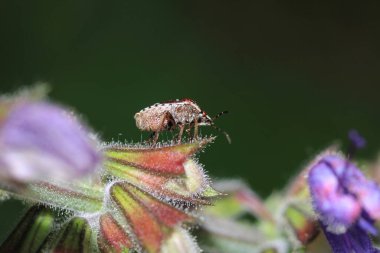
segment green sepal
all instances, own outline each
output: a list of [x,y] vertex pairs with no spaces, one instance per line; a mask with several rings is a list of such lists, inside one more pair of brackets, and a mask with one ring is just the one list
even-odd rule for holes
[[274,248],[267,248],[269,249],[265,249],[261,251],[259,252],[261,253],[278,253],[278,250]]
[[128,234],[118,222],[114,219],[110,213],[106,213],[101,215],[99,219],[99,231],[97,241],[99,250],[103,253],[130,253],[133,247],[132,242]]
[[311,241],[318,235],[319,230],[317,225],[314,219],[305,211],[300,208],[295,206],[296,205],[289,205],[286,210],[285,212],[285,216],[287,221],[292,228],[297,237],[300,242],[304,245],[308,244]]
[[67,210],[91,213],[99,211],[102,207],[103,201],[103,188],[97,185],[91,184],[70,183],[54,182],[53,183],[47,182],[36,182],[28,185],[18,191],[12,188],[9,192],[10,195],[18,199],[41,203],[49,206]]
[[170,236],[164,243],[161,248],[161,253],[172,253],[176,252],[187,253],[197,253],[201,252],[201,251],[196,243],[194,238],[190,235],[189,231],[186,230],[180,227],[176,227],[172,232]]
[[230,195],[226,195],[228,196],[224,196],[216,201],[213,205],[210,206],[205,209],[205,213],[219,217],[231,218],[236,217],[240,215],[245,212],[245,210],[237,200],[237,199]]
[[30,253],[41,252],[44,245],[47,241],[50,234],[54,228],[54,215],[50,209],[42,206],[34,206],[28,210],[28,211],[13,231],[0,247],[0,252],[3,253],[17,252],[20,253]]
[[91,227],[90,226],[86,219],[78,217],[73,217],[68,223],[62,231],[58,236],[57,241],[53,248],[50,252],[59,253],[90,253],[94,252],[93,240]]

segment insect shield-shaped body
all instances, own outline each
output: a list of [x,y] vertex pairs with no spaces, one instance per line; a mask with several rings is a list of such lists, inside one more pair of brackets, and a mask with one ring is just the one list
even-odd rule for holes
[[[198,126],[211,126],[221,131],[219,128],[214,125],[213,121],[226,112],[219,113],[216,117],[212,118],[207,115],[195,102],[190,99],[184,99],[178,100],[157,103],[148,107],[135,114],[136,125],[140,130],[147,131],[152,131],[154,135],[153,140],[154,145],[157,141],[160,132],[166,130],[173,130],[179,127],[178,142],[181,142],[181,140],[185,127],[194,128],[194,139],[198,138]],[[223,132],[226,136],[230,143],[230,139],[227,133]]]

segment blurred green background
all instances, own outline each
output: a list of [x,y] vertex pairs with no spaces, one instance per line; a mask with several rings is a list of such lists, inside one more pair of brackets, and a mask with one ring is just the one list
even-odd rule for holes
[[[368,158],[374,157],[380,148],[379,85],[380,49],[380,36],[379,1],[356,2],[328,1],[321,3],[310,1],[137,1],[122,0],[102,1],[96,0],[40,1],[1,0],[0,5],[0,92],[8,92],[39,81],[49,82],[52,88],[51,97],[60,102],[71,106],[81,113],[92,127],[97,130],[106,141],[117,140],[139,141],[148,137],[136,129],[133,114],[143,108],[159,101],[187,97],[195,100],[211,115],[229,109],[229,114],[218,119],[217,124],[228,132],[233,140],[231,146],[219,132],[204,128],[203,134],[215,134],[220,137],[199,158],[213,178],[237,177],[246,180],[260,195],[265,196],[275,189],[279,189],[316,153],[336,140],[345,141],[348,129],[357,128],[368,140],[368,148],[360,154]],[[0,204],[0,240],[20,216],[23,207],[16,200]],[[171,134],[164,135],[164,139],[171,139]]]

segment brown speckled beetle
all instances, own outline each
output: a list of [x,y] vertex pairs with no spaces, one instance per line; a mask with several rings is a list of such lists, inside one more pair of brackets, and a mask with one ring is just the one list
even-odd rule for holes
[[173,130],[178,127],[179,129],[178,142],[181,142],[182,135],[186,126],[189,126],[189,130],[194,126],[194,139],[197,139],[198,135],[198,126],[210,126],[224,133],[228,141],[231,142],[229,135],[216,126],[215,126],[213,121],[228,111],[221,112],[211,119],[192,99],[184,99],[178,100],[177,100],[154,104],[154,105],[147,107],[135,114],[136,125],[140,130],[147,131],[152,131],[154,135],[153,138],[153,145],[157,142],[160,132],[166,130]]

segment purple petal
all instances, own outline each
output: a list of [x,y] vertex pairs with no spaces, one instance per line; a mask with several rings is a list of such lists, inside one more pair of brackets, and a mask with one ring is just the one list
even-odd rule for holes
[[96,147],[96,143],[90,137],[86,129],[71,115],[61,107],[45,102],[29,102],[16,105],[10,110],[0,126],[0,164],[3,164],[1,173],[7,175],[16,180],[24,181],[27,180],[35,180],[48,177],[58,178],[62,177],[67,178],[74,178],[93,171],[97,166],[101,157]]
[[371,181],[367,180],[364,181],[352,182],[349,186],[350,191],[354,193],[357,197],[361,203],[361,204],[364,209],[372,219],[376,220],[380,219],[380,190],[379,186],[375,183]]
[[361,217],[358,221],[357,223],[360,228],[365,231],[375,236],[379,233],[378,232],[376,228],[373,224],[374,222],[371,220],[367,218]]
[[311,195],[314,207],[316,211],[319,215],[322,222],[328,226],[329,230],[339,233],[345,232],[359,218],[361,211],[360,203],[351,195],[345,194],[340,181],[337,175],[343,173],[342,168],[346,162],[337,156],[330,156],[332,155],[321,158],[310,170],[308,180]]
[[375,253],[380,251],[376,249],[372,246],[371,240],[367,233],[358,226],[354,226],[349,229],[346,233],[342,234],[335,234],[327,231],[326,227],[322,223],[322,228],[324,232],[326,237],[332,248],[334,253],[345,253],[349,252],[356,253]]
[[310,168],[308,178],[309,187],[315,211],[319,214],[319,218],[326,236],[335,253],[346,252],[380,252],[373,247],[370,239],[368,233],[377,235],[377,230],[374,225],[374,220],[380,218],[380,187],[371,181],[366,179],[363,173],[353,164],[338,154],[328,154],[320,157]]

